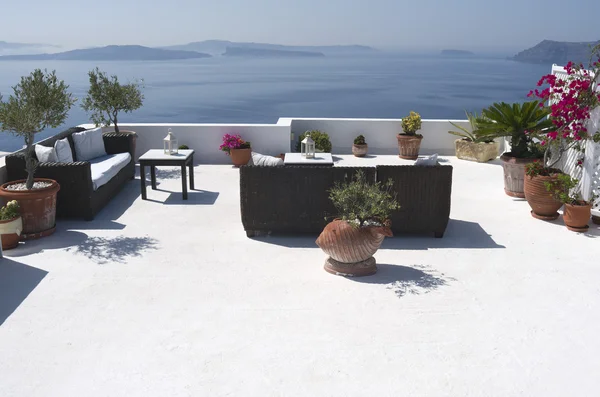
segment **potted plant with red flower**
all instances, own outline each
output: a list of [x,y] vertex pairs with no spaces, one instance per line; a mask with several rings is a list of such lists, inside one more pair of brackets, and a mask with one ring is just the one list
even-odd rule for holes
[[233,134],[225,134],[223,137],[223,142],[219,148],[222,151],[226,152],[231,158],[234,166],[239,167],[248,163],[251,157],[251,143],[243,140],[239,134],[231,135]]

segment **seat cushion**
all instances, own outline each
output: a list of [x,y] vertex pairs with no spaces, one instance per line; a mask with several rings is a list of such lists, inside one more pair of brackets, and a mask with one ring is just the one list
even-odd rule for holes
[[57,162],[64,163],[69,163],[73,162],[73,156],[68,138],[64,138],[56,141],[54,147],[56,155]]
[[102,135],[102,129],[99,128],[94,129],[72,134],[77,161],[89,161],[99,157],[105,156],[107,154],[105,149],[104,142]]
[[106,155],[90,160],[91,170],[91,174],[93,185],[93,189],[96,190],[103,185],[109,182],[122,169],[130,162],[131,158],[130,153],[117,153],[119,154]]
[[48,147],[37,144],[35,146],[35,150],[36,156],[39,162],[45,163],[52,162],[57,162],[57,158],[56,153],[54,147]]
[[281,158],[270,156],[259,154],[261,153],[252,152],[251,158],[250,165],[263,166],[283,166],[284,162]]
[[438,163],[438,155],[437,153],[430,156],[425,157],[417,159],[414,164],[416,166],[436,166]]

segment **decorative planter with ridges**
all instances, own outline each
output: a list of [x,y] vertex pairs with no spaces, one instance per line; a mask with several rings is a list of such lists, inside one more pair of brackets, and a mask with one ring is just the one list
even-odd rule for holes
[[399,152],[399,157],[403,159],[413,160],[417,159],[419,154],[421,142],[423,138],[422,136],[412,135],[398,134],[397,137]]
[[525,165],[534,161],[537,159],[531,158],[525,158],[525,159],[513,157],[506,154],[502,154],[501,158],[503,162],[505,193],[512,197],[525,198],[524,187]]
[[553,220],[557,219],[559,215],[557,211],[561,208],[563,204],[555,198],[547,189],[545,183],[557,180],[556,175],[544,176],[536,175],[538,176],[524,176],[524,191],[525,197],[532,210],[531,213],[534,218],[544,220]]

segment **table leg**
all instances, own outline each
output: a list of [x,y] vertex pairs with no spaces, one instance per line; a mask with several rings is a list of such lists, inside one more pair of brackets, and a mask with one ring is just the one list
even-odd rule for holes
[[156,167],[153,165],[150,166],[151,170],[151,183],[152,189],[156,190]]
[[140,175],[141,187],[141,191],[142,199],[145,200],[147,199],[146,193],[145,168],[143,164],[141,162],[140,165]]
[[189,165],[189,177],[190,189],[193,190],[194,190],[194,174],[193,161],[193,157],[192,155]]
[[188,199],[187,184],[186,166],[185,164],[181,166],[182,180],[182,190],[183,200],[187,200]]

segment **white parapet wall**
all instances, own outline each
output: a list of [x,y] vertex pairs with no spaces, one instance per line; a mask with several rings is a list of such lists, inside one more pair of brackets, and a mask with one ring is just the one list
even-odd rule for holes
[[[401,131],[401,119],[333,119],[311,118],[280,118],[278,122],[284,125],[291,124],[291,130],[296,140],[301,133],[310,130],[320,130],[327,133],[331,139],[333,153],[342,154],[350,154],[354,138],[359,135],[364,135],[369,147],[369,152],[373,154],[398,154],[396,135]],[[437,153],[443,155],[455,155],[454,143],[457,137],[448,133],[449,130],[457,130],[448,120],[422,120],[422,127],[419,132],[423,137],[420,154],[430,154]],[[469,124],[467,120],[451,120],[455,123],[468,128]],[[501,141],[500,150],[504,149]]]

